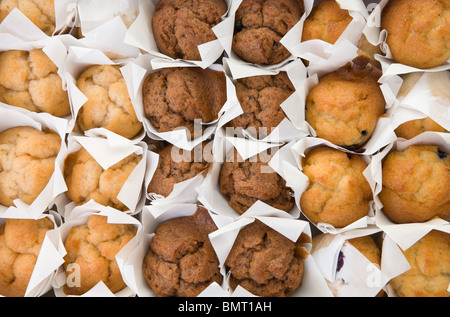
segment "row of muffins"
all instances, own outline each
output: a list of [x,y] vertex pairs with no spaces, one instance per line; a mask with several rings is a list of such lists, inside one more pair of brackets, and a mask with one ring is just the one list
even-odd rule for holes
[[[240,199],[238,198],[233,201],[239,201]],[[238,172],[240,171],[236,171],[236,174],[240,173]],[[241,175],[246,173],[244,172],[242,172]],[[361,136],[362,134],[362,130],[360,134]],[[441,154],[441,155],[438,156],[445,156]],[[273,184],[271,183],[275,183],[271,181],[270,183]],[[439,151],[435,151],[438,153],[439,153]],[[350,144],[354,144],[356,143],[352,143]],[[444,153],[442,151],[442,150],[440,152]],[[286,197],[289,195],[285,195]],[[232,168],[231,168],[232,170],[234,169]],[[253,187],[255,186],[254,184]],[[291,205],[292,207],[292,202]],[[445,157],[444,158],[445,160]],[[445,176],[445,173],[444,174]],[[225,185],[224,186],[225,188]]]

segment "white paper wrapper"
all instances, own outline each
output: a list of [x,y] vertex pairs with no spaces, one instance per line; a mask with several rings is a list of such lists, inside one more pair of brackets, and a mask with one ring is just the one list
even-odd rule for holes
[[[127,61],[112,60],[105,55],[105,53],[98,49],[80,46],[70,46],[67,57],[64,64],[64,70],[67,81],[69,95],[69,99],[71,104],[72,115],[72,119],[69,123],[69,131],[73,131],[76,127],[76,120],[80,109],[88,99],[77,87],[76,83],[79,77],[84,70],[91,66],[98,65],[118,65],[123,68]],[[145,133],[143,128],[141,132],[131,139],[132,142],[137,143],[144,139]],[[115,42],[115,45],[120,47],[120,43]],[[133,103],[136,114],[137,112],[135,104]],[[138,118],[140,120],[139,115]]]
[[372,161],[368,167],[372,180],[375,184],[374,207],[376,211],[376,225],[381,229],[396,243],[404,250],[411,246],[432,229],[436,229],[448,232],[450,232],[450,227],[449,222],[438,218],[422,223],[395,224],[386,217],[382,211],[383,206],[378,196],[382,188],[382,160],[392,151],[405,149],[411,145],[420,144],[426,144],[437,145],[450,152],[450,134],[446,133],[426,132],[410,140],[399,139],[387,147],[382,151],[372,157]]
[[[38,297],[43,295],[52,289],[51,282],[55,275],[57,270],[62,263],[61,258],[62,255],[58,251],[59,235],[58,227],[62,221],[58,213],[51,211],[49,213],[33,219],[40,219],[45,217],[52,221],[54,225],[54,229],[50,230],[46,234],[32,274],[26,291],[24,297]],[[1,216],[0,221],[0,226],[4,225],[4,220],[10,218],[30,219],[28,215],[18,210],[14,215]]]
[[[129,255],[123,265],[125,274],[124,277],[128,284],[135,292],[139,297],[155,297],[155,294],[146,281],[142,271],[142,262],[150,247],[151,241],[155,233],[155,230],[159,224],[170,219],[181,217],[189,216],[193,215],[198,208],[196,204],[183,204],[172,204],[165,212],[161,213],[154,209],[148,209],[148,206],[145,206],[141,214],[142,218],[143,230],[142,238],[139,243]],[[218,297],[228,296],[220,284],[213,283],[204,290],[199,296]],[[208,212],[218,228],[230,223],[233,219]]]
[[[309,185],[309,179],[302,171],[302,159],[308,151],[317,146],[327,146],[347,153],[358,154],[341,148],[340,148],[325,140],[319,138],[307,137],[300,140],[291,142],[280,149],[274,156],[269,163],[272,168],[286,180],[286,185],[294,190],[295,198],[295,202],[298,209],[301,210],[300,201],[301,195],[305,192]],[[373,203],[370,201],[370,210],[366,216],[343,228],[336,228],[330,224],[324,223],[313,223],[321,232],[336,234],[346,232],[353,229],[363,228],[375,223]],[[360,155],[361,158],[369,165],[363,173],[367,180],[373,192],[375,192],[376,184],[370,177],[369,169],[371,160],[371,155]]]
[[[354,230],[339,234],[334,235],[330,234],[324,234],[317,236],[313,239],[313,249],[311,253],[335,297],[374,297],[385,287],[389,280],[398,274],[392,275],[390,269],[385,267],[386,262],[381,262],[381,267],[371,262],[353,246],[347,241],[351,239],[376,234],[382,231],[375,226],[368,226],[367,228]],[[396,257],[401,256],[397,253]]]
[[[159,52],[154,37],[152,29],[152,19],[155,8],[159,0],[138,0],[139,6],[139,13],[135,21],[128,29],[124,42],[129,45],[135,46],[152,55],[159,57],[168,61],[182,61],[179,59],[174,59],[166,55]],[[198,46],[201,58],[200,61],[189,60],[188,62],[203,68],[207,68],[216,62],[221,56],[224,50],[221,43],[223,41],[222,36],[227,36],[215,31],[217,29],[221,29],[227,20],[227,12],[222,18],[222,22],[212,28],[218,39]],[[234,0],[225,0],[229,9]]]
[[[296,219],[287,213],[271,207],[259,201],[232,222],[220,228],[216,231],[210,234],[210,238],[218,256],[224,276],[227,275],[225,263],[229,253],[232,248],[240,229],[253,222],[257,219],[283,235],[295,243],[303,232],[311,238],[310,226],[308,222]],[[300,288],[290,295],[293,297],[325,297],[332,296],[312,257],[308,256],[304,261],[304,274]],[[229,276],[226,277],[224,286],[231,296],[236,297],[251,297],[255,295],[238,286],[235,291],[231,289],[229,283]],[[308,253],[311,253],[312,244],[306,242],[303,246]]]
[[[205,207],[219,214],[235,218],[240,215],[228,204],[227,198],[221,193],[219,185],[219,178],[222,165],[226,160],[227,154],[235,148],[244,161],[245,160],[261,153],[262,159],[270,155],[265,155],[269,149],[276,150],[284,144],[278,143],[270,143],[254,140],[250,140],[242,138],[231,137],[225,136],[223,129],[219,129],[215,135],[213,148],[214,160],[212,167],[201,186],[196,189],[199,194],[198,199]],[[295,204],[289,213],[292,217],[300,217],[300,212]],[[267,171],[270,172],[272,171],[269,166]],[[270,160],[270,156],[267,159]]]
[[[260,141],[269,142],[285,142],[304,137],[309,132],[305,120],[301,105],[304,105],[307,81],[307,76],[306,69],[302,61],[296,60],[277,69],[266,69],[251,65],[244,65],[228,58],[224,58],[223,61],[225,70],[229,73],[232,80],[236,80],[242,78],[265,75],[275,75],[281,72],[286,72],[296,91],[290,95],[280,106],[283,110],[287,117],[267,136]],[[251,131],[243,130],[242,136],[257,140],[257,137]]]
[[[143,190],[144,176],[146,172],[146,164],[148,151],[146,142],[140,142],[135,144],[124,138],[105,129],[100,128],[90,130],[86,136],[74,134],[69,134],[68,139],[68,148],[65,157],[71,153],[78,151],[81,147],[85,148],[104,170],[109,168],[123,159],[134,153],[142,158],[141,159],[128,178],[125,182],[117,197],[128,209],[125,213],[133,215],[139,213],[145,203],[146,198]],[[58,205],[63,209],[62,214],[65,218],[77,205],[69,199],[65,193],[58,200]],[[63,173],[64,166],[61,164],[61,173]]]
[[[145,79],[149,74],[162,68],[175,67],[198,67],[192,64],[189,64],[183,61],[170,61],[159,58],[155,58],[149,54],[145,54],[134,60],[122,68],[123,73],[128,86],[131,99],[135,107],[136,113],[140,121],[143,122],[145,131],[150,138],[156,140],[164,140],[176,146],[181,149],[191,150],[197,145],[211,137],[217,128],[221,127],[234,118],[243,113],[239,105],[237,99],[234,85],[230,79],[226,76],[227,100],[218,114],[218,119],[213,122],[201,124],[207,126],[203,134],[192,139],[188,137],[185,129],[177,129],[167,132],[158,132],[146,116],[144,110],[142,92],[142,86]],[[216,64],[209,66],[210,69],[218,71],[224,71],[221,65]]]
[[[84,205],[74,208],[65,218],[65,223],[59,227],[60,239],[58,247],[58,251],[61,255],[61,261],[64,263],[63,257],[66,253],[64,245],[66,239],[72,227],[77,226],[85,225],[89,217],[94,214],[108,217],[108,223],[127,224],[131,224],[137,228],[136,236],[127,243],[119,252],[116,256],[116,259],[124,281],[128,285],[127,281],[124,277],[124,272],[123,263],[134,250],[142,238],[142,224],[136,218],[112,208],[102,206],[94,202],[90,202]],[[101,280],[99,283],[86,293],[79,297],[128,297],[137,295],[130,287],[126,287],[122,290],[114,294],[110,291]],[[52,282],[52,286],[56,297],[64,297],[69,296],[64,293],[63,289],[66,282],[66,274],[63,266],[60,266],[58,271]]]
[[54,117],[46,113],[39,113],[30,112],[24,109],[15,107],[0,103],[0,133],[10,128],[20,126],[29,126],[42,131],[46,129],[50,129],[59,135],[61,139],[61,145],[60,150],[55,160],[55,169],[53,174],[46,186],[30,206],[19,199],[14,200],[14,206],[8,207],[0,205],[0,214],[3,217],[12,217],[16,212],[21,211],[25,213],[31,218],[37,218],[55,203],[55,201],[59,195],[67,190],[64,179],[59,167],[63,162],[67,147],[65,143],[65,137],[67,129],[67,120]]

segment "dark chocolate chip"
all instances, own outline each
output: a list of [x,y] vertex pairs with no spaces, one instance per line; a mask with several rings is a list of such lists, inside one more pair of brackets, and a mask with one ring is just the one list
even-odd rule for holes
[[366,136],[368,134],[367,130],[363,130],[361,133],[362,136]]
[[447,158],[448,154],[440,149],[438,147],[437,152],[437,154],[440,159],[444,159]]
[[274,47],[279,47],[281,44],[278,42],[274,41],[273,44]]
[[336,272],[339,272],[342,268],[344,264],[344,255],[342,251],[339,252],[339,253],[337,265],[336,270]]

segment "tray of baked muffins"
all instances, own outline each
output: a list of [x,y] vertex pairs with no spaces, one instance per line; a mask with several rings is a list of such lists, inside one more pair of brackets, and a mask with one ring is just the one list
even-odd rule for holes
[[218,297],[222,298],[291,297],[450,297],[450,5],[449,0],[200,0],[39,0],[0,1],[0,295],[4,297]]

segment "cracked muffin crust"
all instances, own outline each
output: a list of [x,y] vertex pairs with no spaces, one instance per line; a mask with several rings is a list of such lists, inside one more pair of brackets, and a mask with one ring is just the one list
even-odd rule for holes
[[261,138],[270,134],[272,130],[277,127],[286,116],[280,105],[296,90],[285,72],[281,72],[276,75],[253,76],[236,80],[235,84],[237,96],[244,113],[230,121],[227,125],[236,128],[240,127],[244,129],[254,129],[256,134]]
[[319,82],[310,92],[307,97],[306,103],[305,118],[315,131],[318,137],[325,139],[336,145],[352,150],[358,149],[368,141],[376,127],[378,120],[385,112],[385,102],[383,94],[377,81],[381,75],[381,71],[370,65],[368,57],[361,55],[343,67],[320,78]]
[[227,12],[227,5],[225,1],[221,0],[161,0],[156,7],[152,20],[152,27],[155,40],[158,48],[160,52],[174,58],[189,60],[202,60],[198,48],[199,45],[218,39],[212,30],[214,26],[222,21],[222,16]]
[[322,146],[318,146],[307,153],[302,163],[303,169],[303,173],[309,178],[309,184],[307,189],[302,195],[300,199],[300,204],[302,211],[312,222],[317,223],[321,222],[330,224],[336,227],[344,227],[365,216],[369,212],[370,208],[369,202],[373,199],[372,191],[368,182],[362,173],[366,169],[367,165],[357,154],[348,154],[342,151]]
[[48,183],[52,176],[55,168],[55,160],[60,150],[61,142],[61,138],[56,134],[50,131],[43,132],[31,127],[16,127],[3,131],[0,135],[0,204],[7,206],[14,206],[13,200],[20,199],[27,204],[31,204],[39,195]]
[[304,12],[304,5],[303,0],[243,0],[236,12],[234,34],[232,44],[232,49],[234,53],[244,60],[256,64],[265,64],[269,65],[278,64],[290,56],[290,52],[279,42],[286,34],[300,19]]
[[334,0],[327,0],[320,3],[313,8],[309,16],[305,19],[302,36],[302,42],[314,39],[320,39],[331,44],[334,44],[350,23],[352,19],[347,10],[341,9],[338,3]]
[[450,57],[450,2],[447,0],[390,0],[382,12],[381,19],[381,29],[384,29],[388,32],[386,40],[395,61],[410,66],[422,69],[432,68],[444,64]]
[[[68,295],[81,295],[87,292],[99,282],[103,281],[113,294],[127,287],[124,282],[115,257],[120,250],[135,236],[137,231],[135,227],[130,224],[108,223],[106,216],[95,215],[91,215],[85,225],[77,226],[72,227],[64,243],[67,253],[64,258],[64,266],[68,279],[73,274],[79,274],[75,281],[75,285],[66,284],[63,291]],[[78,281],[80,285],[76,285]]]
[[258,220],[257,220],[241,229],[226,260],[225,265],[230,274],[230,283],[233,290],[239,285],[253,294],[257,296],[266,297],[286,297],[292,293],[301,286],[303,275],[303,259],[307,257],[307,252],[300,244],[310,242],[310,238],[303,233],[295,243],[281,234]]
[[186,128],[190,133],[190,137],[194,139],[194,120],[200,119],[202,123],[208,123],[217,119],[220,110],[226,102],[227,95],[226,88],[226,78],[224,72],[196,67],[184,67],[180,68],[166,68],[149,74],[146,78],[143,84],[143,100],[144,110],[152,125],[160,132],[166,132],[175,130],[177,128]]
[[208,234],[218,229],[205,208],[198,206],[197,211],[191,216],[170,219],[162,223],[157,227],[149,249],[143,261],[142,267],[145,279],[157,296],[162,297],[196,297],[213,282],[221,283],[223,278],[219,269],[219,261],[210,241]]
[[240,214],[245,213],[253,204],[259,200],[275,208],[288,212],[294,207],[294,199],[291,195],[291,189],[286,186],[286,181],[268,165],[268,161],[260,154],[244,161],[240,156],[236,149],[229,154],[221,169],[219,177],[219,185],[221,193],[227,198],[230,206]]
[[38,257],[46,233],[54,228],[52,221],[47,218],[42,218],[38,220],[30,219],[5,219],[4,225],[0,227],[0,294],[7,297],[22,297],[24,296]]
[[436,230],[432,230],[426,235],[403,253],[411,266],[410,270],[392,279],[390,283],[397,292],[400,297],[450,297],[450,293],[447,288],[450,283],[450,234]]
[[205,142],[203,144],[191,151],[182,150],[171,144],[168,145],[158,152],[159,156],[159,161],[158,166],[148,186],[147,191],[149,193],[154,193],[165,197],[169,196],[173,189],[174,185],[192,178],[200,174],[207,174],[212,162],[213,161],[204,156]]
[[30,50],[32,51],[13,50],[5,51],[0,54],[0,102],[19,107],[36,112],[45,112],[58,117],[65,117],[71,113],[67,91],[63,90],[61,77],[57,74],[58,68],[44,52],[40,49]]
[[379,197],[383,205],[383,211],[389,219],[397,223],[425,222],[435,217],[440,217],[450,221],[450,158],[447,152],[434,145],[413,145],[402,151],[393,151],[387,155],[382,164],[382,190],[379,195]]
[[51,36],[55,30],[55,13],[54,0],[0,0],[0,24],[6,16],[15,8],[18,9],[40,29],[49,36]]
[[117,197],[126,181],[142,158],[134,153],[105,170],[100,165],[83,147],[81,149],[68,155],[65,160],[64,165],[64,176],[67,186],[67,196],[78,205],[82,205],[92,199],[101,205],[108,206],[124,211],[128,209]]
[[78,127],[83,131],[95,128],[104,128],[120,135],[126,138],[132,138],[138,134],[142,128],[142,124],[138,119],[128,93],[126,83],[120,71],[119,66],[111,65],[95,65],[87,68],[79,77],[76,84],[78,88],[88,99],[78,112],[77,119]]

